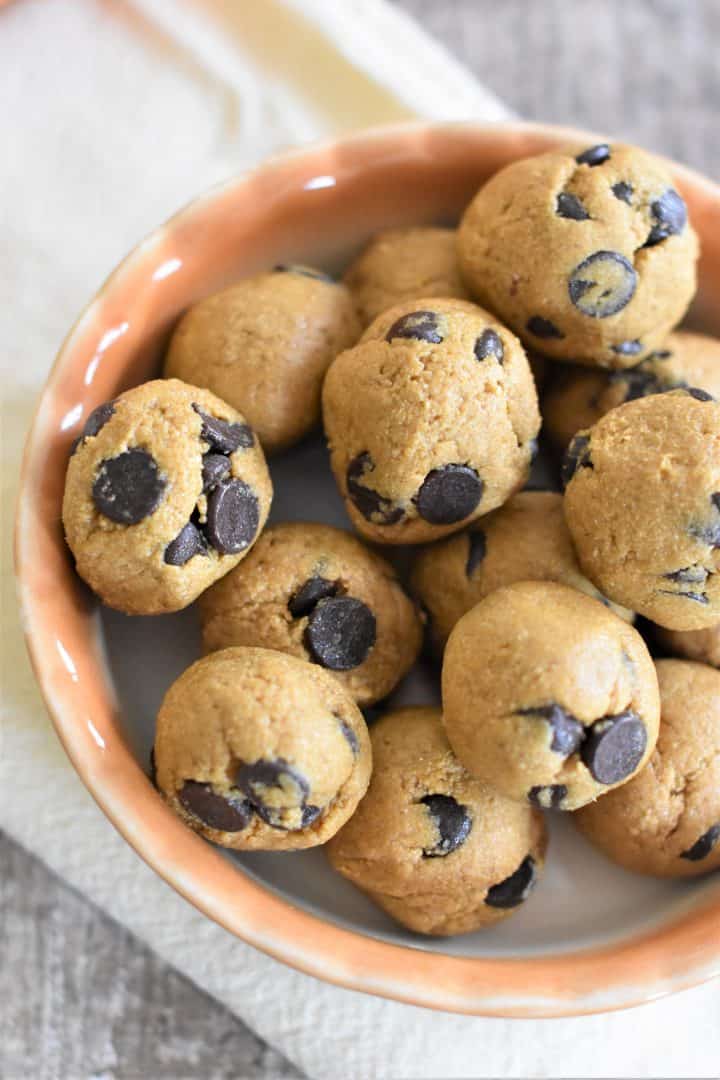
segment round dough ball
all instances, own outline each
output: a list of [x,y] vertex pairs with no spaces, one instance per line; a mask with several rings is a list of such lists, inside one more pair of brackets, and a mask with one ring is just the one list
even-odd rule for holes
[[687,210],[663,162],[632,146],[605,145],[559,149],[514,162],[497,173],[480,190],[462,218],[458,243],[460,266],[471,294],[515,331],[527,345],[554,357],[610,368],[630,367],[656,348],[685,313],[696,288],[697,237],[687,221]]
[[62,513],[66,538],[76,560],[77,571],[105,604],[129,614],[155,614],[181,610],[246,556],[266,522],[272,498],[272,486],[262,450],[244,417],[210,392],[175,380],[155,380],[130,390],[92,411],[70,458],[66,478]]
[[370,786],[351,821],[330,841],[327,851],[331,864],[401,924],[418,933],[447,935],[470,932],[507,917],[526,900],[542,868],[547,841],[541,814],[507,798],[471,777],[454,756],[444,734],[439,708],[409,707],[390,712],[376,722],[370,732],[375,766]]
[[701,389],[720,399],[720,340],[701,334],[679,331],[668,337],[661,348],[633,367],[611,373],[583,368],[567,368],[545,395],[542,402],[543,430],[557,447],[564,450],[576,432],[592,426],[610,410],[628,401],[673,389],[693,387]]
[[673,631],[658,627],[654,627],[654,635],[660,645],[674,656],[679,656],[720,668],[720,622],[714,626],[702,630],[686,631]]
[[230,574],[203,595],[200,606],[205,649],[210,651],[232,645],[251,645],[275,649],[319,664],[334,673],[357,703],[366,706],[386,696],[411,668],[421,647],[422,625],[418,612],[401,587],[391,566],[350,534],[323,524],[289,523],[268,528],[238,574]]
[[671,630],[704,629],[720,621],[720,405],[698,390],[677,390],[628,402],[605,415],[594,427],[573,437],[562,469],[567,486],[564,503],[566,518],[583,571],[605,595]]
[[422,550],[415,561],[412,576],[412,590],[428,614],[434,642],[442,648],[452,630],[462,616],[495,589],[520,581],[557,581],[579,590],[605,603],[631,623],[632,613],[605,600],[579,568],[564,517],[562,495],[553,492],[523,491],[514,496],[502,507],[473,524],[470,529]]
[[626,785],[591,806],[583,808],[575,819],[582,833],[612,860],[632,871],[662,877],[693,877],[720,868],[720,673],[702,664],[663,659],[656,664],[661,696],[661,727],[656,749],[645,769]]
[[359,338],[360,328],[348,289],[321,272],[303,266],[287,266],[248,278],[197,303],[186,312],[173,334],[165,364],[165,375],[207,387],[244,413],[268,454],[288,447],[297,442],[319,422],[321,386],[325,372],[337,353],[353,344]]
[[540,424],[535,387],[525,354],[517,339],[483,310],[461,300],[423,299],[389,309],[369,327],[358,346],[341,354],[330,367],[323,390],[323,417],[330,448],[332,468],[354,526],[369,539],[391,544],[416,543],[441,537],[498,506],[525,484]]
[[372,763],[369,737],[361,712],[336,679],[316,666],[272,650],[249,648],[230,648],[207,655],[187,669],[167,691],[158,715],[154,752],[156,784],[172,808],[190,827],[215,843],[238,850],[297,850],[325,843],[350,816],[368,787]]
[[467,293],[461,279],[457,257],[456,230],[429,226],[391,229],[378,233],[346,271],[344,282],[352,294],[361,323],[364,327],[388,308],[420,296],[433,296],[466,299]]
[[547,808],[574,810],[630,779],[647,762],[657,739],[659,708],[657,680],[650,655],[638,631],[596,601],[564,585],[547,582],[521,582],[495,591],[464,615],[453,629],[446,647],[442,672],[443,717],[449,741],[460,760],[473,774],[509,797]]

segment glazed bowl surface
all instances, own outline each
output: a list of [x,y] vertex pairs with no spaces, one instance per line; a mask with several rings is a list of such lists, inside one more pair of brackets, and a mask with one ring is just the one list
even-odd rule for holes
[[[16,530],[17,570],[29,651],[55,728],[83,782],[124,837],[151,866],[200,910],[243,939],[301,970],[348,987],[414,1003],[477,1015],[556,1016],[621,1008],[690,986],[720,973],[720,880],[661,882],[628,874],[591,849],[562,815],[553,816],[547,875],[521,912],[491,930],[458,938],[427,940],[404,932],[327,866],[323,853],[226,855],[190,832],[159,799],[147,776],[155,712],[168,685],[200,652],[195,610],[156,618],[130,618],[100,608],[76,576],[62,534],[59,510],[69,447],[92,408],[157,373],[165,344],[180,313],[194,300],[246,274],[283,262],[305,262],[336,271],[380,228],[408,224],[454,222],[483,180],[513,159],[569,142],[591,145],[602,137],[567,129],[518,124],[496,126],[415,124],[375,130],[276,158],[197,199],[138,246],[106,281],[68,336],[44,389],[26,448]],[[318,437],[271,462],[276,489],[272,520],[317,519],[349,527]],[[670,163],[702,242],[699,292],[690,323],[720,335],[720,188],[695,173]],[[418,670],[395,697],[394,704],[437,700],[436,679]]]

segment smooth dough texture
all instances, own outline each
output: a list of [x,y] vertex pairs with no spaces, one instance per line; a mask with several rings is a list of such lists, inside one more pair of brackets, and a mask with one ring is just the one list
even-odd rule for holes
[[442,673],[443,718],[451,746],[466,768],[510,798],[529,801],[544,808],[574,810],[628,780],[647,762],[656,742],[659,718],[657,678],[649,653],[637,631],[598,602],[564,585],[548,582],[521,582],[495,591],[468,612],[452,630],[445,652]]
[[190,827],[217,844],[239,850],[295,850],[322,844],[350,817],[368,785],[372,765],[370,742],[361,712],[336,679],[316,666],[269,649],[230,648],[207,655],[187,669],[167,692],[158,715],[154,752],[156,784],[168,803]]
[[417,933],[448,935],[473,931],[507,917],[527,899],[542,868],[547,841],[541,814],[505,797],[471,777],[454,756],[444,734],[439,708],[410,707],[388,713],[371,728],[374,768],[370,786],[353,817],[328,845],[327,852],[332,866],[359,887],[398,922]]
[[646,768],[626,785],[576,815],[575,820],[582,833],[608,856],[629,870],[661,877],[692,877],[720,868],[720,673],[704,665],[678,660],[663,660],[656,663],[661,697],[661,725],[657,746]]

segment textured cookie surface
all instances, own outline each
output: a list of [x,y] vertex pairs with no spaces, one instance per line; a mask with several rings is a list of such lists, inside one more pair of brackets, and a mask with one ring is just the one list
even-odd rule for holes
[[544,825],[537,811],[508,799],[472,778],[453,755],[444,733],[438,708],[409,707],[386,714],[371,728],[374,768],[371,784],[356,813],[327,846],[331,864],[408,929],[427,934],[446,935],[472,931],[508,916],[527,899],[542,869],[546,845]]

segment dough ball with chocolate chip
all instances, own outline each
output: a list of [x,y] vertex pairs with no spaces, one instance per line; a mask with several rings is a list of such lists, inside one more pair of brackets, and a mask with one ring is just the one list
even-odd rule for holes
[[204,648],[212,650],[234,645],[251,645],[275,649],[313,662],[334,673],[355,700],[365,706],[385,697],[410,669],[421,647],[422,627],[418,612],[403,590],[392,567],[352,535],[324,524],[288,523],[271,527],[265,532],[238,574],[229,574],[201,598]]
[[632,621],[632,613],[608,602],[582,573],[578,565],[564,517],[561,495],[553,492],[523,491],[514,496],[503,506],[475,523],[468,530],[421,550],[415,562],[412,574],[412,590],[428,614],[434,644],[442,648],[454,626],[467,611],[496,589],[520,581],[557,581],[579,590],[605,603],[623,618]]
[[173,380],[155,380],[129,390],[91,413],[69,459],[63,505],[63,521],[67,541],[75,558],[78,573],[107,605],[130,614],[155,614],[183,609],[211,584],[235,566],[251,548],[265,524],[272,497],[272,486],[261,447],[242,415],[208,391]]
[[542,402],[543,430],[559,449],[565,449],[576,432],[591,426],[612,409],[628,401],[674,389],[691,387],[703,390],[720,400],[720,340],[706,335],[682,330],[670,335],[659,349],[635,366],[610,373],[586,368],[569,368],[562,372],[555,383],[545,394]]
[[567,486],[564,503],[566,518],[583,571],[605,595],[671,630],[705,629],[720,622],[720,405],[704,391],[690,388],[633,400],[607,413],[591,430],[576,434],[568,449],[563,469]]
[[471,294],[517,333],[526,344],[550,356],[608,368],[630,367],[658,348],[670,330],[681,320],[695,292],[698,241],[687,217],[686,206],[663,162],[634,147],[601,144],[593,147],[563,148],[513,162],[490,179],[480,190],[463,217],[459,232],[460,266]]
[[549,809],[574,810],[628,780],[644,766],[655,746],[659,720],[659,701],[656,674],[647,648],[636,630],[597,601],[560,583],[523,581],[495,591],[470,610],[454,627],[445,650],[442,674],[443,719],[451,746],[464,765],[480,780],[495,786],[503,795]]
[[674,656],[681,657],[707,664],[720,669],[720,623],[702,630],[684,631],[673,631],[658,627],[653,627],[653,635],[662,648]]
[[336,834],[327,849],[331,864],[402,925],[418,933],[446,935],[470,932],[509,916],[528,898],[542,869],[547,840],[541,815],[528,806],[512,801],[472,777],[454,756],[444,732],[439,708],[409,707],[385,714],[371,729],[374,769],[369,789],[351,820]]
[[720,868],[720,673],[705,665],[677,660],[663,660],[656,663],[661,699],[661,727],[656,749],[643,771],[626,785],[591,806],[586,807],[574,818],[583,834],[611,859],[632,871],[662,877],[694,877]]
[[366,326],[381,313],[393,306],[419,296],[467,298],[467,293],[461,279],[457,257],[456,230],[430,226],[390,229],[376,235],[345,273],[344,281],[353,297],[362,325]]
[[348,289],[323,273],[304,266],[285,266],[241,281],[195,304],[183,317],[172,336],[164,373],[206,387],[243,412],[257,433],[264,449],[270,453],[292,446],[319,422],[321,385],[326,370],[338,352],[355,343],[361,331]]
[[157,786],[170,805],[189,826],[213,842],[239,850],[294,850],[322,844],[350,817],[367,787],[371,770],[371,747],[362,713],[336,679],[318,667],[276,651],[253,648],[229,648],[208,655],[188,668],[167,692],[158,715],[154,753]]
[[390,309],[373,322],[357,346],[341,354],[331,366],[323,389],[323,416],[331,454],[331,465],[353,524],[366,538],[392,544],[417,543],[445,536],[503,503],[525,483],[540,423],[536,391],[525,353],[514,335],[479,308],[462,300],[420,299]]

